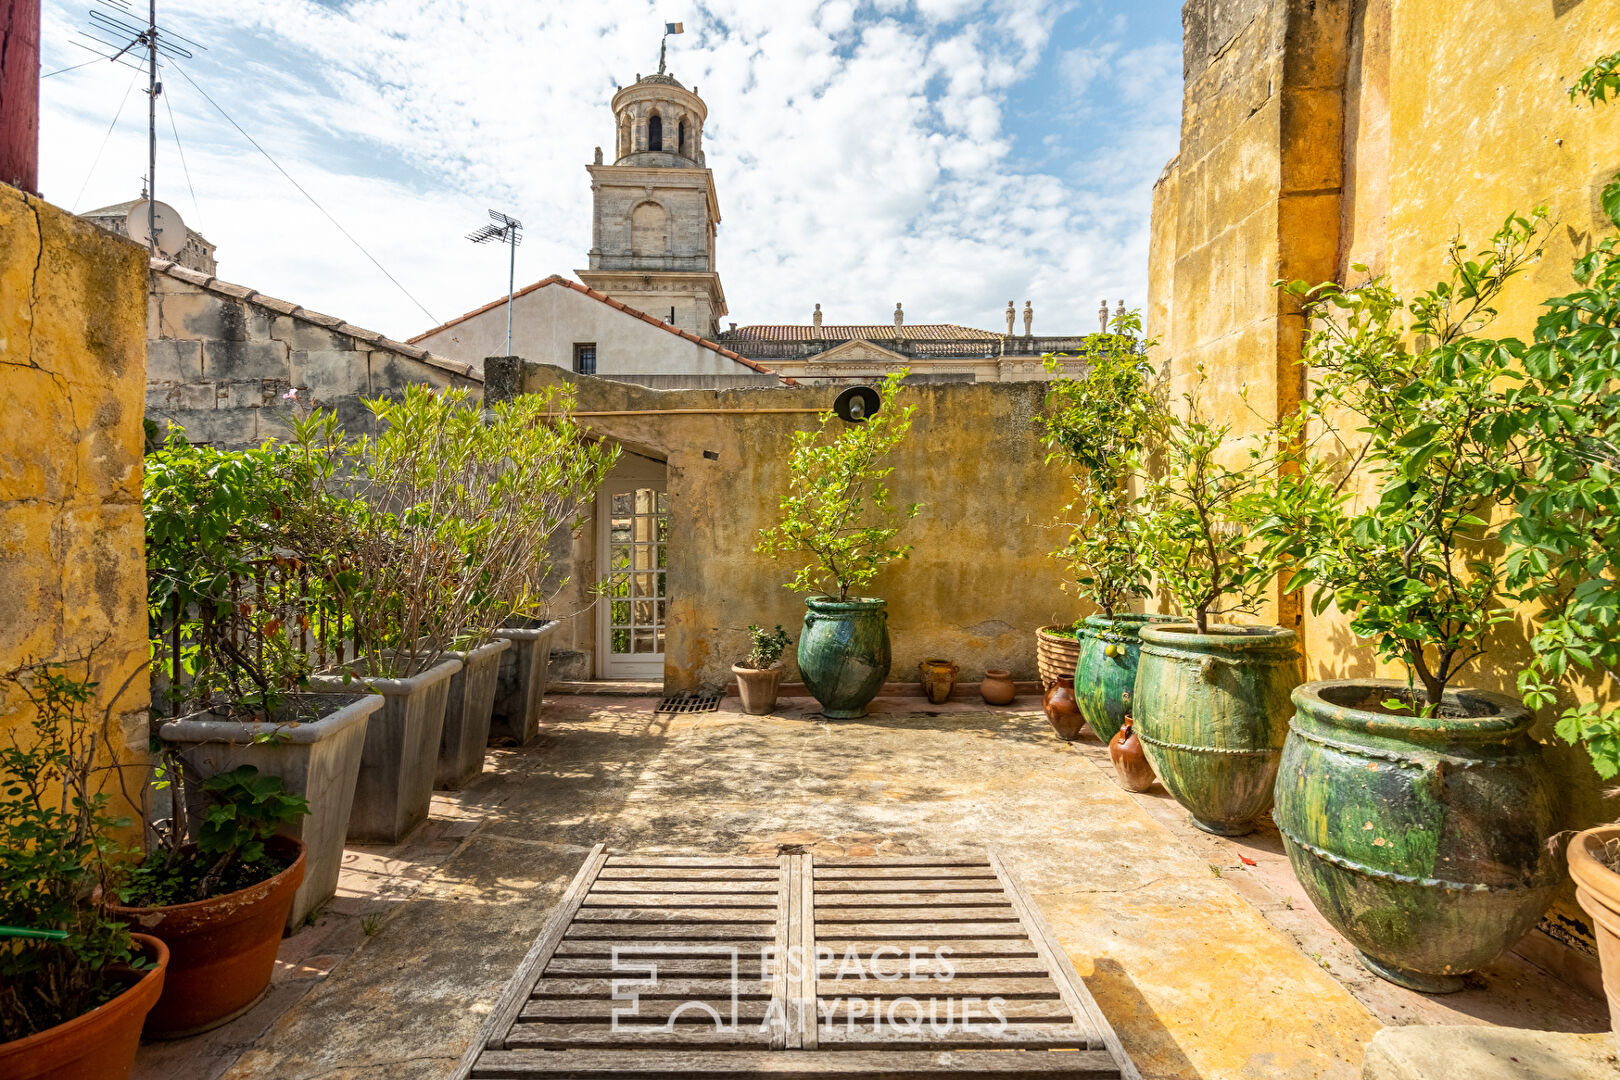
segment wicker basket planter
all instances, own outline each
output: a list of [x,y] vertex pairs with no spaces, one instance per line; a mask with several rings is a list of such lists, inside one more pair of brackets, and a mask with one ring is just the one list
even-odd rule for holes
[[[1043,692],[1049,689],[1058,677],[1073,678],[1078,660],[1080,644],[1069,627],[1048,626],[1037,629],[1037,667]],[[1070,630],[1069,637],[1053,632]]]

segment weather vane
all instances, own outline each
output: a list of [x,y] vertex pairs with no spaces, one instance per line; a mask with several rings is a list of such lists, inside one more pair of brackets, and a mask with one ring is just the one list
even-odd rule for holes
[[667,36],[684,33],[684,24],[680,22],[666,22],[664,35],[661,39],[660,58],[658,69],[658,74],[662,75],[666,74],[666,58]]

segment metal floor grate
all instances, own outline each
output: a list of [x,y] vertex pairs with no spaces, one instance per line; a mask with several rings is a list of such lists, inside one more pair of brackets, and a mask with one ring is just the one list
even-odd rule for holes
[[655,711],[661,713],[701,713],[717,711],[722,695],[721,691],[683,691],[667,697],[661,700]]

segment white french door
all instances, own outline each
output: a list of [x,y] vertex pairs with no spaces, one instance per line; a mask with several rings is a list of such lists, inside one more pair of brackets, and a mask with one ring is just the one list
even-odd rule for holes
[[598,675],[607,679],[662,679],[664,668],[666,608],[666,581],[669,498],[661,483],[643,479],[610,478],[599,492],[597,502],[598,559],[607,588],[598,606]]

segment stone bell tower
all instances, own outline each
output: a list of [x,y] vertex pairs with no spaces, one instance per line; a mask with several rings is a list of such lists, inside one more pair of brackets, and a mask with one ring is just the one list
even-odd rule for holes
[[662,70],[617,91],[611,103],[616,125],[614,163],[603,165],[601,149],[589,167],[593,196],[593,230],[588,269],[575,271],[583,283],[622,302],[708,339],[716,336],[727,307],[714,260],[716,231],[720,216],[712,174],[704,165],[702,138],[707,111],[704,101]]

